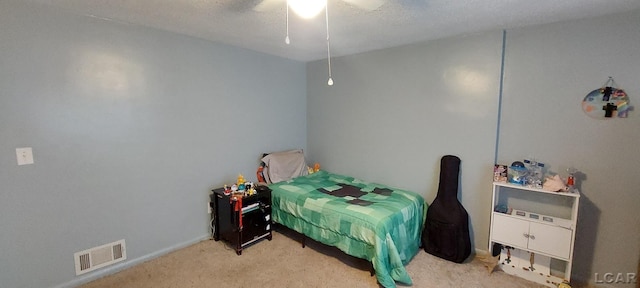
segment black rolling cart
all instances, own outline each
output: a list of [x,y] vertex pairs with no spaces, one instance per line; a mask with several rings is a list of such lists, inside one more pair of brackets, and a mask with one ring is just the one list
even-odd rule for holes
[[271,190],[265,186],[260,186],[256,194],[249,196],[242,196],[242,194],[235,194],[225,195],[223,188],[214,189],[211,195],[211,201],[213,205],[213,211],[212,215],[214,223],[213,228],[213,237],[215,241],[224,240],[230,243],[235,249],[237,254],[241,255],[243,248],[253,244],[263,239],[272,240],[271,201]]

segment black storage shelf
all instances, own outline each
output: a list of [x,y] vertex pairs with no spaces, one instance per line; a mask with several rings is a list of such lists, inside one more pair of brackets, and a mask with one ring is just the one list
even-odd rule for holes
[[[211,201],[213,205],[214,228],[213,235],[215,241],[223,240],[229,242],[235,249],[237,254],[241,255],[243,249],[263,239],[272,240],[271,201],[271,190],[266,187],[261,187],[257,193],[253,195],[244,197],[237,195],[225,195],[223,188],[214,189],[211,195]],[[237,212],[235,208],[237,199],[241,197],[242,209]]]

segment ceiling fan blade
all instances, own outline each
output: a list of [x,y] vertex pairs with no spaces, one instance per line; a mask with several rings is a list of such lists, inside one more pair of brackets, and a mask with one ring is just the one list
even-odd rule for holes
[[273,10],[277,8],[278,7],[285,7],[286,0],[261,0],[253,9],[254,11],[259,12],[263,12]]
[[347,3],[351,4],[357,7],[368,11],[372,11],[377,9],[383,5],[384,5],[386,1],[384,0],[341,0]]

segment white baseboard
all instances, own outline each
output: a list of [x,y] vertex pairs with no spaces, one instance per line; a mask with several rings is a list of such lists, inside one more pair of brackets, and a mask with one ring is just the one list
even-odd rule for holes
[[142,263],[169,253],[192,245],[201,241],[211,239],[211,235],[207,234],[185,242],[179,243],[175,245],[135,259],[124,261],[102,269],[77,277],[70,281],[53,287],[54,288],[69,288],[76,287],[81,285],[118,272]]

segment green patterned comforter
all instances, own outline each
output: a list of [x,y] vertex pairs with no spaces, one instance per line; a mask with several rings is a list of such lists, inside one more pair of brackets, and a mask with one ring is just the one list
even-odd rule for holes
[[385,287],[396,287],[396,281],[410,285],[413,283],[404,266],[419,252],[420,238],[427,207],[423,197],[415,193],[363,181],[349,177],[321,171],[316,173],[269,185],[272,190],[272,216],[274,221],[292,229],[322,243],[336,247],[350,255],[372,261],[378,282]]

